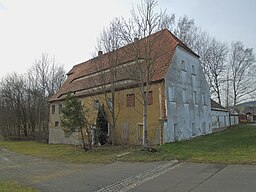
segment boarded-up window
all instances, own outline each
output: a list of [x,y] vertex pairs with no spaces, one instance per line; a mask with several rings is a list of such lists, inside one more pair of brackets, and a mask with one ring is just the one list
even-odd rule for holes
[[107,104],[109,108],[112,108],[113,106],[112,99],[109,97],[107,97]]
[[169,101],[175,101],[175,88],[173,86],[169,86],[168,89]]
[[127,122],[123,122],[122,124],[121,131],[121,136],[122,140],[126,141],[127,139],[128,141],[129,136],[129,132],[128,123]]
[[137,129],[138,141],[141,142],[142,142],[143,138],[143,124],[141,123],[139,124],[138,125],[138,131]]
[[206,96],[206,94],[202,94],[202,101],[203,105],[207,105]]
[[182,94],[183,98],[183,102],[186,103],[187,101],[187,90],[185,89],[183,89],[183,93]]
[[204,121],[202,124],[202,130],[203,134],[206,134],[206,123]]
[[135,95],[133,94],[128,94],[126,99],[126,103],[127,107],[135,107]]
[[181,60],[181,68],[183,71],[187,71],[186,63],[185,60]]
[[197,102],[197,96],[195,95],[197,95],[196,91],[193,91],[193,103],[196,104]]
[[178,124],[174,124],[174,137],[175,141],[178,141],[180,136],[179,135]]
[[[148,105],[152,105],[153,103],[153,98],[152,91],[149,91],[148,96]],[[146,94],[146,93],[145,92],[145,94]]]
[[52,114],[55,114],[55,105],[52,105]]
[[195,75],[196,75],[196,72],[195,67],[196,66],[192,65],[192,74]]
[[192,136],[195,136],[197,131],[196,132],[196,128],[195,123],[192,123]]
[[94,102],[94,108],[97,109],[99,108],[100,104],[99,100],[97,99],[95,99]]

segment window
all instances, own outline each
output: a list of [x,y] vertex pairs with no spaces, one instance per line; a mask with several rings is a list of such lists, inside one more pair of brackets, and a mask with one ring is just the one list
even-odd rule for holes
[[121,128],[121,136],[122,140],[123,140],[125,141],[129,139],[129,127],[127,122],[123,122]]
[[181,60],[181,69],[184,71],[186,71],[186,64],[185,60]]
[[62,112],[62,105],[60,103],[59,108],[59,114],[63,113]]
[[59,126],[59,122],[57,121],[55,121],[55,127],[58,127]]
[[197,131],[196,132],[196,128],[195,123],[192,123],[192,136],[195,136]]
[[109,97],[107,97],[107,104],[109,108],[112,108],[113,106],[112,99]]
[[206,123],[204,121],[202,124],[202,130],[203,134],[206,134]]
[[192,65],[192,74],[195,75],[196,75],[196,72],[195,67],[196,66]]
[[175,88],[173,86],[169,86],[168,89],[169,101],[175,101]]
[[[152,105],[153,104],[153,100],[152,91],[149,91],[148,96],[148,105]],[[145,92],[145,94],[146,94],[146,93]]]
[[193,91],[193,102],[195,105],[197,101],[196,94],[197,94],[196,91]]
[[126,100],[126,106],[129,107],[135,107],[135,95],[133,94],[128,94]]
[[95,99],[94,102],[94,108],[97,109],[99,108],[100,103],[98,99]]
[[52,114],[55,114],[55,105],[52,105]]
[[138,123],[138,125],[137,130],[138,128],[137,133],[138,141],[142,141],[143,139],[143,124],[142,123]]
[[187,102],[187,90],[185,89],[183,89],[183,94],[182,92],[183,100],[184,103]]
[[178,124],[174,124],[174,137],[175,141],[178,141],[179,139],[179,135]]
[[202,101],[203,105],[207,105],[206,98],[206,94],[203,94],[202,97]]

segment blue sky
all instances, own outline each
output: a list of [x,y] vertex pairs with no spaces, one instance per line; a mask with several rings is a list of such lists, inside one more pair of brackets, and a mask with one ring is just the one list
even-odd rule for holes
[[[39,58],[43,51],[55,56],[58,63],[63,64],[67,71],[74,65],[91,58],[92,53],[95,49],[95,45],[97,38],[103,27],[107,25],[112,18],[121,16],[128,17],[133,4],[136,5],[141,0],[110,0],[106,1],[100,0],[87,1],[83,0],[24,0],[20,1],[14,0],[0,0],[0,63],[1,67],[0,76],[14,71],[20,73],[24,73],[33,63],[36,58]],[[232,41],[242,41],[248,47],[256,49],[256,10],[256,0],[163,0],[159,0],[159,7],[166,9],[168,13],[174,13],[178,17],[186,14],[190,18],[194,18],[197,25],[209,33],[217,39],[228,43]]]

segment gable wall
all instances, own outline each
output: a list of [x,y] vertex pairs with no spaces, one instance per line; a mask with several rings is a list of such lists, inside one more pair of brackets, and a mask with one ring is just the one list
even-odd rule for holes
[[[166,107],[167,111],[167,123],[165,127],[164,134],[164,142],[172,142],[176,140],[181,140],[188,139],[192,137],[204,134],[208,134],[212,132],[210,110],[211,110],[210,103],[210,96],[209,89],[204,76],[200,62],[198,58],[179,47],[176,47],[176,52],[165,78]],[[193,73],[192,64],[195,69]],[[185,70],[183,65],[185,61]]]

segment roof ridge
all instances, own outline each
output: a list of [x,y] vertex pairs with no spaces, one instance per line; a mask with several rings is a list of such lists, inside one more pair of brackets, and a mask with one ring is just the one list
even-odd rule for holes
[[[133,45],[137,44],[140,53],[139,56],[145,55],[144,45],[148,37],[152,42],[152,56],[156,55],[155,56],[159,59],[155,59],[153,66],[155,70],[155,72],[151,80],[153,82],[163,80],[165,75],[168,68],[171,63],[172,58],[175,52],[177,45],[179,45],[184,48],[187,52],[195,54],[176,37],[166,28],[160,30],[138,40],[125,45],[116,50],[119,55],[119,59],[121,59],[121,63],[125,63],[131,61],[135,59],[133,54],[129,54],[130,49],[133,49]],[[111,64],[108,57],[113,51],[110,51],[92,58],[84,62],[74,65],[70,71],[68,72],[68,76],[66,80],[59,91],[51,97],[50,102],[51,102],[63,99],[63,95],[69,91],[75,92],[79,90],[85,89],[92,85],[91,79],[87,78],[79,78],[81,77],[85,77],[91,74],[95,74],[101,70],[110,68]],[[94,87],[100,85],[99,77],[95,76],[93,80]],[[120,80],[125,77],[120,76]],[[79,79],[79,81],[75,81],[75,79]],[[99,66],[95,67],[94,65]]]

